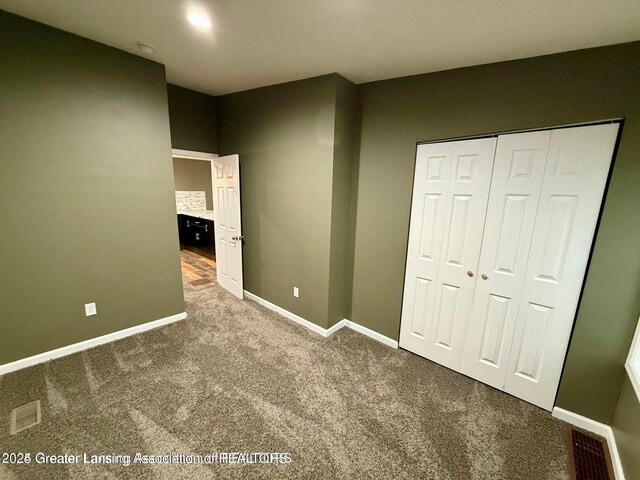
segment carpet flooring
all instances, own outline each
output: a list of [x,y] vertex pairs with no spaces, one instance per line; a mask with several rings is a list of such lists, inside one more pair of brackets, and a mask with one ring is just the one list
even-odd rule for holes
[[[568,478],[564,424],[542,410],[405,351],[392,349],[346,328],[326,339],[250,301],[240,301],[213,282],[192,289],[185,273],[185,296],[188,319],[165,327],[0,377],[0,439],[0,452],[29,452],[33,456],[31,465],[0,464],[0,479],[244,479],[506,479],[559,480]],[[277,452],[290,454],[291,463],[180,464],[36,464],[35,452],[49,454],[126,455],[207,454],[215,452]],[[39,398],[42,404],[42,423],[9,436],[8,421],[11,409]],[[190,266],[198,259],[182,257]]]

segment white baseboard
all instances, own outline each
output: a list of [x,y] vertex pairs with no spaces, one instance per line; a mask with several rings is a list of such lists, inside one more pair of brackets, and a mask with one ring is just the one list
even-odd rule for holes
[[333,333],[341,328],[346,327],[358,332],[382,343],[390,347],[397,349],[398,347],[398,342],[377,332],[352,321],[345,319],[343,319],[335,325],[328,330],[329,335]]
[[612,465],[616,480],[625,480],[621,462],[619,455],[613,430],[610,426],[572,412],[555,406],[552,412],[552,416],[575,426],[605,438],[607,440],[608,446],[611,456]]
[[343,328],[348,327],[351,322],[347,319],[343,319],[328,329],[326,329],[326,335],[324,336],[330,336],[334,333]]
[[0,366],[0,376],[15,371],[41,363],[85,350],[150,330],[184,319],[188,316],[185,311],[171,316],[104,335],[63,347],[8,363]]
[[244,294],[247,299],[254,301],[311,330],[327,338],[342,328],[350,328],[360,333],[376,340],[384,344],[393,348],[398,348],[398,342],[368,328],[346,319],[340,321],[328,329],[323,328],[312,322],[307,320],[252,293],[244,290]]
[[326,337],[326,329],[319,326],[314,323],[303,318],[260,297],[244,289],[244,296],[250,300],[262,305],[271,310],[276,312],[285,317],[297,323],[298,323],[315,332]]

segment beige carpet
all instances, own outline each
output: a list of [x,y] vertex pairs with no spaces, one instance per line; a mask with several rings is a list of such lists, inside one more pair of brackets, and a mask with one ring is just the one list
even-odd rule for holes
[[[185,288],[188,319],[176,324],[1,377],[0,384],[0,452],[42,452],[50,454],[208,454],[214,452],[289,452],[292,460],[290,464],[178,465],[0,465],[0,479],[112,479],[119,478],[196,479],[213,478],[290,479],[568,479],[564,426],[546,412],[402,350],[395,350],[347,329],[326,339],[252,302],[238,300],[215,284],[203,289]],[[8,432],[10,409],[36,399],[42,400],[43,424],[10,436]]]

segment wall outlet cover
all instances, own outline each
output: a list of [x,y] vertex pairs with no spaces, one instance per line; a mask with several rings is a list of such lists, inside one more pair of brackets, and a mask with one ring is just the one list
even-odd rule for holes
[[98,314],[97,313],[96,304],[94,303],[88,303],[90,304],[85,304],[85,312],[86,316],[90,316]]
[[295,298],[299,298],[299,288],[297,287],[293,287],[293,295]]

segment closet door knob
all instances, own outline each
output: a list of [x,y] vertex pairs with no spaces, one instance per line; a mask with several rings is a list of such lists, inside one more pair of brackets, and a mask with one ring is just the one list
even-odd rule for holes
[[483,273],[482,275],[481,273],[481,277],[483,280],[487,280],[488,278],[488,276],[487,275]]
[[472,276],[474,275],[472,271],[467,271],[467,275],[470,277],[474,277]]

